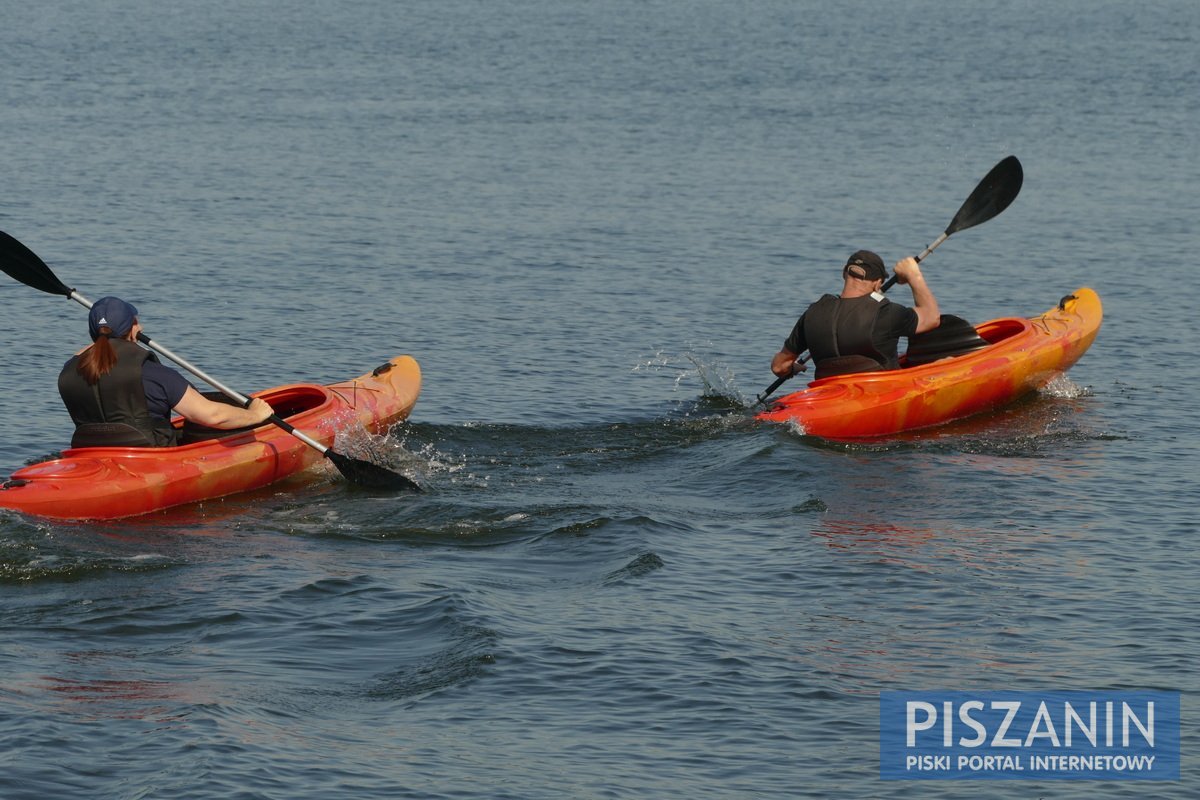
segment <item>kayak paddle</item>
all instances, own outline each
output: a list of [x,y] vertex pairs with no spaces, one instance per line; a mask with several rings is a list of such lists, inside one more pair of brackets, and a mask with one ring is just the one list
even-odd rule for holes
[[[959,209],[949,225],[941,235],[929,245],[914,259],[919,263],[951,235],[990,220],[999,214],[1011,204],[1019,192],[1023,181],[1023,169],[1016,156],[1008,156],[995,165],[979,183]],[[761,404],[791,376],[779,378],[757,397],[757,404]],[[897,282],[899,276],[893,275],[880,288],[884,293]],[[794,361],[795,366],[803,366],[810,358],[809,354]]]
[[[23,244],[7,233],[0,231],[0,269],[15,279],[31,287],[47,293],[65,296],[90,309],[93,303],[60,281],[44,261]],[[414,481],[398,473],[367,461],[340,454],[298,430],[275,413],[266,419],[322,454],[352,483],[370,488],[421,490]],[[250,406],[250,399],[218,381],[171,351],[153,341],[144,332],[137,335],[138,341],[174,362],[223,393],[244,408]]]

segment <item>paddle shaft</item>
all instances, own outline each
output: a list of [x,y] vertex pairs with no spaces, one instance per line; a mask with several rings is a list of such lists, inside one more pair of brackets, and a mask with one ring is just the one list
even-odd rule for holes
[[[250,407],[252,400],[211,376],[182,357],[154,341],[144,333],[138,333],[138,341],[159,354],[169,359],[224,394],[244,408]],[[329,455],[329,448],[295,428],[276,414],[272,413],[268,420],[284,430],[325,455]],[[94,303],[71,288],[68,297],[86,308],[90,310]]]

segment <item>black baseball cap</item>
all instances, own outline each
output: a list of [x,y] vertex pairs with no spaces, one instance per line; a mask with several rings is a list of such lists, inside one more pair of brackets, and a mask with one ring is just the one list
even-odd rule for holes
[[849,273],[855,277],[860,277],[860,272],[864,280],[886,280],[889,276],[880,255],[868,250],[859,250],[852,254],[845,265],[843,272],[849,271],[854,267],[859,268]]

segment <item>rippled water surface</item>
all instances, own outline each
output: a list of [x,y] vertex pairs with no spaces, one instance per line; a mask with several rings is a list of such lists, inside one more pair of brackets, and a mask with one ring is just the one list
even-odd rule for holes
[[[385,460],[427,487],[419,496],[360,491],[321,470],[259,492],[112,523],[59,523],[0,513],[0,798],[301,798],[1188,797],[1196,794],[1196,576],[1197,371],[1188,296],[1200,209],[1196,59],[1200,7],[1190,2],[1007,2],[946,10],[937,2],[362,2],[290,4],[101,2],[6,5],[0,40],[0,227],[27,244],[85,296],[127,296],[153,337],[244,392],[297,380],[333,382],[407,351],[421,362],[426,383],[412,419],[382,442],[345,430],[339,448]],[[807,302],[834,287],[846,253],[867,246],[892,262],[932,241],[988,167],[1013,152],[1026,167],[1023,193],[1001,217],[951,238],[924,265],[944,310],[974,320],[1041,313],[1078,286],[1093,286],[1105,301],[1105,328],[1069,377],[1001,413],[868,444],[834,444],[753,420],[748,405],[771,380],[768,363]],[[880,782],[878,692],[899,689],[1130,689],[1183,692],[1183,777],[1175,784]],[[0,294],[8,343],[0,352],[0,474],[63,448],[71,429],[53,386],[60,363],[85,340],[80,307],[5,279]]]

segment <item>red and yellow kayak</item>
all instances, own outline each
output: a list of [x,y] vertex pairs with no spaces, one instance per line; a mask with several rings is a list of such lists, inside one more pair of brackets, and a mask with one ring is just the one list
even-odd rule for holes
[[[901,369],[831,377],[811,382],[806,389],[780,398],[772,407],[756,416],[763,421],[796,423],[807,434],[835,440],[884,436],[945,423],[1001,407],[1045,386],[1054,377],[1067,371],[1091,345],[1102,323],[1102,307],[1098,295],[1090,288],[1080,288],[1042,315],[1031,318],[1001,318],[977,325],[978,347],[963,354],[932,360],[927,352],[919,365],[911,365],[903,356]],[[909,357],[914,349],[910,341]]]
[[[324,458],[321,453],[273,424],[231,432],[191,429],[178,417],[173,423],[182,428],[184,445],[169,448],[95,447],[66,449],[60,458],[27,466],[14,472],[0,490],[0,506],[37,516],[64,519],[116,519],[263,487],[305,469]],[[325,446],[331,446],[338,428],[357,425],[378,433],[408,416],[418,398],[421,382],[420,368],[414,359],[404,354],[353,380],[327,385],[291,384],[258,393],[272,405],[278,415]]]

